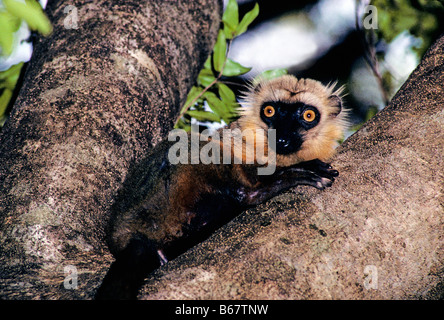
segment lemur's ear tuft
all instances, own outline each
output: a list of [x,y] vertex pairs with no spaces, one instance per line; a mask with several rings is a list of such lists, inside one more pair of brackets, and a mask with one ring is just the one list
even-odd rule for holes
[[334,94],[329,97],[329,100],[333,109],[333,111],[329,114],[333,117],[336,117],[341,112],[343,104],[341,97],[335,94]]

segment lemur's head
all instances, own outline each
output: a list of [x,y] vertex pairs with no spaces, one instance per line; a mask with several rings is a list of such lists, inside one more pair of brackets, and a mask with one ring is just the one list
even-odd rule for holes
[[320,82],[309,79],[298,79],[293,76],[287,75],[270,80],[261,81],[254,85],[245,96],[246,106],[242,108],[239,123],[241,130],[261,128],[265,130],[270,129],[276,129],[276,162],[278,166],[289,166],[300,162],[318,159],[325,161],[333,155],[338,140],[342,139],[347,123],[342,105],[341,93],[343,89],[334,90],[334,86],[324,86]]

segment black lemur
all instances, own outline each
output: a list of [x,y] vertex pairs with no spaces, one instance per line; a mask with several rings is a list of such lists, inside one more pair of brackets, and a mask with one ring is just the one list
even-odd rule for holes
[[[227,222],[250,206],[257,205],[291,187],[299,185],[309,185],[319,189],[331,186],[338,172],[324,162],[333,155],[338,140],[342,138],[347,125],[340,95],[341,90],[334,91],[333,86],[324,86],[315,80],[301,79],[286,75],[272,80],[264,80],[252,86],[245,97],[245,108],[241,108],[241,116],[226,128],[218,130],[220,139],[214,141],[220,146],[219,163],[173,164],[169,161],[170,148],[177,142],[166,140],[158,144],[129,174],[113,206],[108,232],[108,245],[116,259],[112,265],[96,295],[96,299],[136,299],[140,287],[145,277],[152,271],[207,237],[217,228]],[[253,162],[246,163],[246,159],[262,144],[265,159],[274,159],[275,169],[273,174],[258,174],[258,168],[270,165],[270,160],[259,159],[253,155]],[[230,143],[233,137],[227,137],[228,132],[233,132],[238,129],[244,134],[241,144]],[[268,147],[268,129],[275,129],[275,145]],[[227,164],[221,157],[228,152],[231,161]],[[212,138],[208,138],[198,144],[201,149]],[[248,141],[254,141],[252,150]],[[236,157],[243,161],[234,161]]]

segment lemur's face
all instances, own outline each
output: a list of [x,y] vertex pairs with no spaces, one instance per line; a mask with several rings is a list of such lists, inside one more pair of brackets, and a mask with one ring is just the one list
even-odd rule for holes
[[284,155],[290,154],[299,151],[304,141],[307,132],[318,125],[322,116],[316,107],[300,102],[291,103],[278,101],[269,101],[262,104],[260,111],[260,115],[263,122],[270,128],[276,130],[276,153]]
[[238,120],[243,129],[276,129],[276,144],[275,151],[278,166],[289,166],[299,162],[317,159],[325,161],[333,155],[338,140],[342,138],[347,125],[342,108],[342,101],[340,97],[341,90],[334,90],[332,86],[324,86],[320,82],[309,79],[299,79],[287,75],[275,79],[260,82],[253,87],[246,97],[246,107],[242,112],[242,117]]

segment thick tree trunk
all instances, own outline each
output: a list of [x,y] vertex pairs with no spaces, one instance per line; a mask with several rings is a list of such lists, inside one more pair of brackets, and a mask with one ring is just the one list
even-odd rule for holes
[[390,104],[343,144],[332,164],[341,173],[331,189],[320,191],[308,188],[297,188],[243,214],[217,232],[209,239],[163,267],[148,279],[140,295],[144,299],[380,299],[443,298],[444,262],[444,198],[443,194],[444,138],[444,37],[441,37],[429,50],[418,67],[399,91]]
[[[163,138],[171,128],[199,71],[213,46],[219,25],[222,8],[221,0],[176,1],[97,1],[50,1],[47,12],[54,25],[54,32],[51,37],[39,39],[25,77],[24,83],[10,119],[2,130],[0,141],[0,298],[87,298],[92,296],[112,258],[103,246],[104,227],[108,219],[109,207],[131,164],[137,162],[140,156]],[[63,286],[69,264],[78,270],[77,291]],[[76,12],[78,29],[72,28]]]

